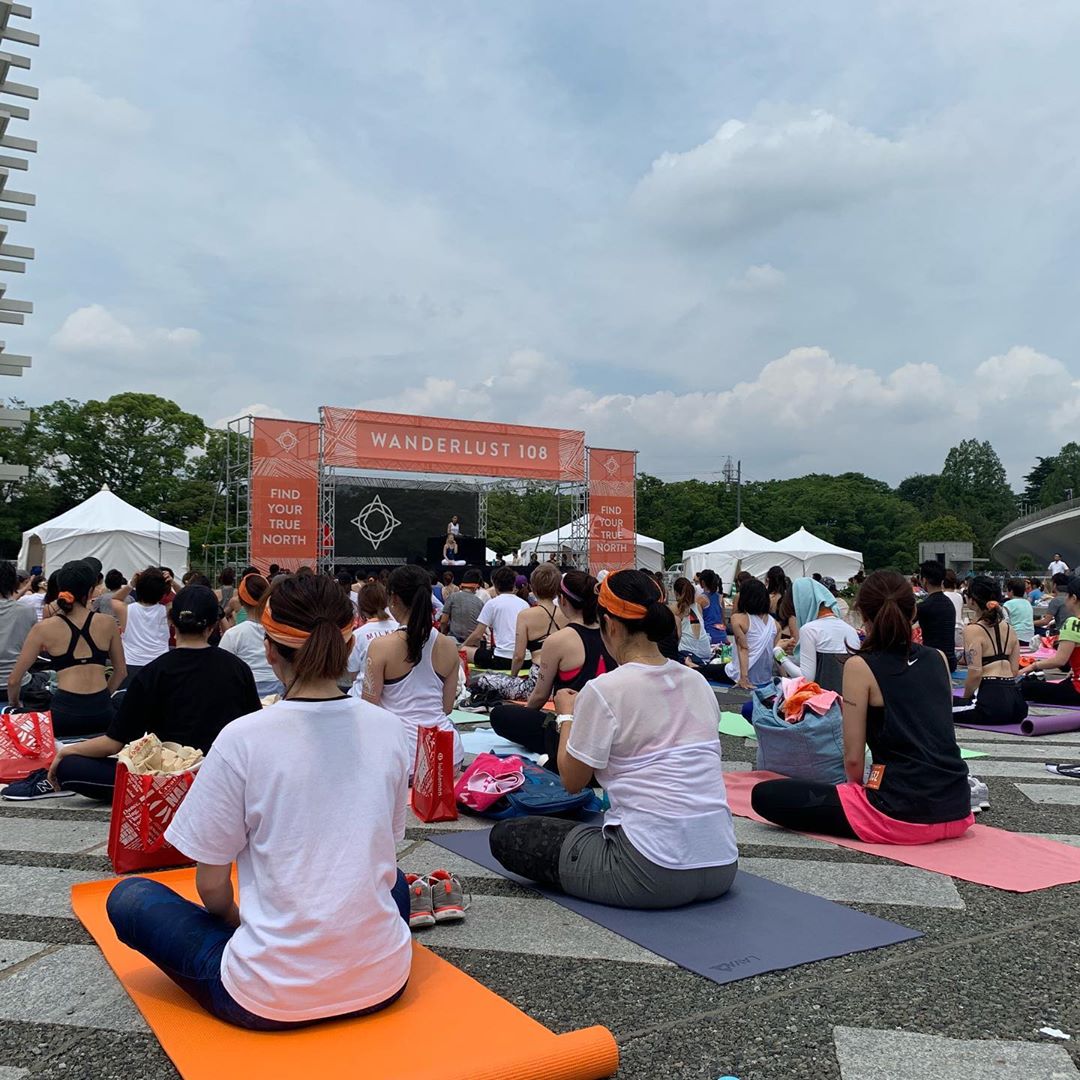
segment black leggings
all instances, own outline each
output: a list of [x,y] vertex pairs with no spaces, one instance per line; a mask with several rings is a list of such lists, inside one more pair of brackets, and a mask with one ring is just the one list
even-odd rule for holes
[[114,708],[108,690],[88,694],[71,692],[59,689],[54,692],[50,708],[54,733],[57,738],[84,738],[104,734],[113,720]]
[[983,725],[1011,725],[1019,723],[1028,716],[1028,706],[1019,688],[1012,678],[994,678],[982,678],[972,703],[953,705],[953,719],[955,723]]
[[57,768],[57,779],[61,788],[95,800],[112,803],[117,762],[114,758],[92,758],[70,753],[62,758]]
[[756,813],[771,822],[792,830],[835,836],[850,839],[859,839],[847,819],[835,785],[791,779],[778,779],[758,783],[751,791],[751,806]]
[[1021,681],[1020,686],[1025,700],[1039,704],[1070,706],[1080,706],[1080,695],[1075,688],[1071,678],[1066,678],[1063,682],[1052,683],[1033,678],[1026,678]]
[[561,849],[569,833],[581,823],[576,821],[536,815],[498,822],[493,826],[489,839],[490,852],[505,867],[514,873],[545,886],[561,888],[559,869]]
[[558,732],[553,726],[545,726],[545,718],[550,715],[540,710],[512,704],[501,704],[492,709],[490,718],[493,730],[502,737],[523,747],[532,753],[549,755],[546,767],[551,771],[557,773]]

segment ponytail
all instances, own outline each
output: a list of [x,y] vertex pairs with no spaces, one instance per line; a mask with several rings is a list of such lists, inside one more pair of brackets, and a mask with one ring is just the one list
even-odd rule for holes
[[294,676],[285,696],[293,685],[314,681],[339,678],[345,673],[351,649],[354,614],[352,603],[336,581],[327,577],[309,574],[280,577],[271,585],[262,609],[261,624],[281,657],[292,667]]
[[644,634],[652,643],[660,642],[674,634],[676,630],[675,618],[667,602],[662,588],[650,574],[637,570],[626,570],[613,573],[605,579],[599,604],[604,614],[623,623],[629,632]]
[[598,618],[597,589],[598,582],[594,577],[580,570],[572,570],[563,575],[560,592],[573,608],[580,612],[584,623],[590,625],[596,623]]
[[915,597],[909,582],[900,574],[889,571],[876,571],[867,577],[860,588],[855,604],[867,623],[866,637],[859,651],[866,653],[892,652],[906,655],[910,651],[912,640],[912,624],[915,611]]
[[418,566],[400,566],[391,573],[387,587],[390,595],[395,596],[409,609],[406,628],[407,661],[414,665],[420,662],[423,650],[433,631],[431,578],[429,574]]
[[1004,616],[1002,605],[1002,596],[996,580],[985,576],[980,576],[971,581],[968,588],[968,594],[980,611],[980,620],[991,626],[1000,624]]
[[97,574],[87,563],[80,561],[72,561],[61,567],[56,576],[57,592],[55,604],[64,615],[70,613],[78,603],[86,606],[90,593],[96,584]]

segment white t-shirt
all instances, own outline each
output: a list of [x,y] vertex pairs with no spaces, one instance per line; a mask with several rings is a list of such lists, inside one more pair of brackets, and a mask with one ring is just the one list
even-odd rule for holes
[[957,591],[944,590],[944,595],[950,599],[954,606],[956,612],[955,627],[955,643],[958,649],[963,648],[963,633],[964,629],[963,614],[963,596]]
[[620,825],[635,849],[655,864],[675,870],[728,865],[739,857],[722,772],[720,743],[717,735],[720,713],[715,693],[699,673],[673,661],[659,666],[629,663],[590,681],[577,696],[568,747],[572,756],[593,768],[611,803],[604,825]]
[[44,597],[44,593],[31,593],[29,592],[19,597],[18,602],[26,605],[34,609],[37,621],[41,621],[43,615]]
[[[400,626],[392,617],[386,620],[370,621],[356,629],[347,667],[349,673],[358,675],[364,671],[368,651],[371,641],[378,637],[395,632]],[[358,677],[349,691],[354,696],[361,696],[363,679]]]
[[122,639],[125,657],[128,666],[143,667],[169,650],[169,639],[168,614],[166,606],[161,604],[148,605],[136,602],[128,606],[126,627]]
[[1068,573],[1069,569],[1068,565],[1064,561],[1058,560],[1054,560],[1048,566],[1048,573],[1051,577],[1056,574],[1061,573]]
[[266,658],[265,651],[265,632],[259,621],[248,619],[231,627],[222,635],[219,648],[240,658],[251,670],[257,686],[261,687],[271,683],[278,683],[278,678]]
[[352,1012],[386,1001],[406,983],[411,963],[410,931],[390,893],[397,877],[395,842],[405,837],[408,767],[405,728],[385,710],[353,697],[325,702],[282,701],[229,723],[217,739],[167,832],[167,840],[192,860],[215,865],[237,864],[241,925],[225,947],[220,968],[223,985],[240,1005],[261,1017],[284,1021],[310,1020]]
[[857,650],[860,645],[858,634],[850,624],[835,616],[828,616],[807,622],[800,630],[798,640],[801,674],[811,682],[816,679],[818,653],[834,653],[847,654],[850,649]]
[[499,594],[486,602],[479,615],[478,622],[488,627],[493,631],[495,640],[494,655],[508,659],[513,657],[516,638],[517,615],[522,611],[528,609],[528,603],[513,592]]

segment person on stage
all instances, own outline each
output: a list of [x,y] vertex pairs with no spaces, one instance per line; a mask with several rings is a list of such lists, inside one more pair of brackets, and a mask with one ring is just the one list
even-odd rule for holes
[[448,525],[447,533],[448,537],[452,537],[456,539],[460,534],[460,525],[458,515],[453,515]]

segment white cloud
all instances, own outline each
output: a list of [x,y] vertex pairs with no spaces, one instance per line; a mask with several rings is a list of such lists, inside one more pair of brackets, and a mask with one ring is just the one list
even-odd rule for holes
[[930,164],[925,147],[913,135],[892,139],[872,133],[822,109],[791,111],[760,110],[750,121],[727,120],[710,140],[685,152],[664,152],[634,190],[633,203],[640,214],[660,227],[714,238],[742,230],[776,225],[798,213],[835,210],[918,178]]
[[226,428],[232,421],[249,416],[271,419],[287,419],[286,414],[279,408],[263,403],[252,403],[237,410],[233,413],[212,422],[209,426],[216,428]]
[[976,366],[974,379],[955,380],[934,363],[908,363],[885,373],[838,359],[821,347],[799,347],[765,365],[755,377],[715,391],[680,393],[668,389],[640,394],[600,394],[562,380],[555,365],[533,350],[521,353],[475,387],[441,376],[373,403],[377,409],[584,429],[588,443],[638,449],[640,470],[667,475],[711,477],[719,458],[729,453],[742,457],[746,475],[759,479],[825,472],[860,471],[895,483],[911,473],[939,471],[948,448],[966,437],[990,438],[1015,482],[1031,465],[1030,431],[1011,423],[1013,400],[1002,396],[998,375],[1008,375],[1004,388],[1051,376],[1062,393],[1055,401],[1054,415],[1064,417],[1054,429],[1073,427],[1080,414],[1080,381],[1071,381],[1061,361],[1021,345]]
[[92,304],[78,309],[68,315],[50,340],[50,344],[59,351],[73,353],[141,353],[158,344],[179,349],[191,349],[201,344],[202,336],[197,330],[185,327],[170,328],[155,328],[145,331],[136,331],[101,304]]
[[742,275],[729,279],[729,287],[739,292],[766,292],[781,288],[786,282],[787,278],[786,274],[769,263],[750,265]]
[[124,98],[102,94],[93,85],[78,77],[66,76],[45,82],[41,87],[42,107],[48,120],[61,123],[74,134],[112,138],[144,135],[152,125],[147,113]]

